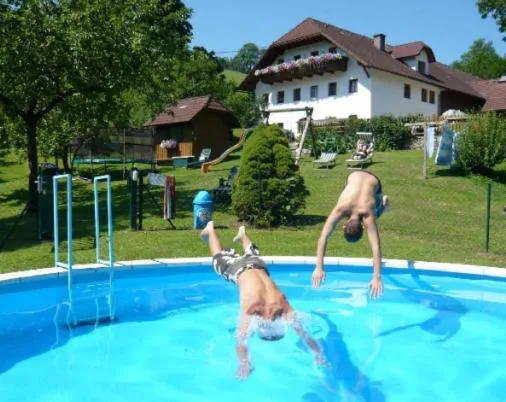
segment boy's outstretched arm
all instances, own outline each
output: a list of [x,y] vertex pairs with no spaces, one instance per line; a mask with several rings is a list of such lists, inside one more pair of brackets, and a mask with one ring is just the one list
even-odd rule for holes
[[249,361],[249,357],[247,344],[249,321],[249,316],[242,311],[237,333],[236,354],[237,354],[238,362],[237,376],[240,378],[246,378],[250,374],[251,370],[251,366]]
[[329,365],[325,358],[321,349],[316,340],[311,337],[304,329],[297,318],[295,311],[291,310],[286,317],[291,324],[294,330],[297,334],[305,343],[312,351],[315,355],[315,359],[317,364],[324,365]]

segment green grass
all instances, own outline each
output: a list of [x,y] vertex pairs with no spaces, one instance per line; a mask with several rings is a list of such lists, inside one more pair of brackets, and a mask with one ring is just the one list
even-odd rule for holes
[[[491,240],[489,253],[484,253],[485,183],[483,179],[463,176],[451,171],[432,166],[427,180],[422,179],[422,156],[420,151],[399,151],[375,154],[375,163],[369,168],[382,179],[385,192],[391,197],[392,211],[381,217],[379,223],[384,258],[464,263],[506,267],[506,215],[502,212],[506,202],[506,163],[496,169],[497,179],[493,182],[491,212]],[[177,216],[174,222],[176,230],[170,228],[147,198],[144,231],[137,232],[129,230],[129,197],[125,180],[116,180],[113,184],[116,259],[121,260],[149,258],[192,257],[209,255],[206,244],[198,239],[198,231],[192,229],[193,217],[192,199],[198,190],[210,190],[218,185],[218,178],[227,177],[229,169],[240,162],[240,154],[236,153],[212,168],[206,176],[198,169],[182,169],[162,168],[163,172],[175,175],[177,183]],[[314,255],[318,236],[326,216],[334,205],[349,172],[344,166],[345,155],[339,155],[337,166],[332,169],[315,169],[309,158],[301,162],[301,172],[311,193],[307,200],[306,209],[294,225],[268,230],[250,229],[250,233],[265,255]],[[0,272],[53,266],[52,242],[34,240],[35,225],[34,218],[26,217],[18,226],[0,254]],[[26,195],[26,165],[12,159],[0,161],[0,239],[22,209]],[[75,263],[92,262],[94,258],[93,233],[92,186],[87,182],[74,180],[74,213]],[[365,239],[357,244],[347,244],[339,234],[335,234],[329,243],[327,256],[371,257],[370,247]],[[239,224],[226,205],[216,205],[213,217],[219,229],[224,245],[229,245]],[[155,196],[161,201],[161,189],[155,189]],[[62,212],[62,226],[66,223]],[[105,216],[102,203],[102,221]]]
[[243,81],[246,76],[246,74],[237,71],[229,70],[224,70],[224,74],[227,79],[228,80],[233,82],[238,85]]

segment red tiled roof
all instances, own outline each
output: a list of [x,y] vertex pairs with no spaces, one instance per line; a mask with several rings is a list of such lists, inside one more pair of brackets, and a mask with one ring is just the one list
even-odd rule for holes
[[417,41],[404,44],[392,46],[388,46],[391,56],[396,59],[400,59],[418,56],[424,49],[428,54],[429,62],[436,62],[435,56],[432,50],[428,45],[421,41]]
[[506,111],[506,82],[495,80],[474,80],[468,83],[487,100],[486,101],[482,109],[484,111]]
[[208,96],[201,96],[199,97],[192,97],[179,100],[175,105],[167,107],[164,111],[159,114],[152,120],[146,122],[145,126],[169,125],[189,122],[203,110],[207,109],[219,112],[227,113],[233,117],[233,121],[237,121],[230,110],[224,106],[221,102]]
[[433,78],[443,83],[446,88],[455,91],[464,93],[479,98],[484,98],[474,87],[469,84],[474,81],[480,79],[470,74],[459,71],[439,62],[430,63],[430,73]]
[[265,67],[273,62],[278,54],[285,49],[307,43],[317,42],[319,40],[325,39],[341,49],[364,66],[403,76],[408,78],[444,88],[444,83],[431,79],[431,77],[421,74],[399,61],[395,59],[386,51],[381,50],[376,47],[372,38],[357,34],[311,18],[306,18],[303,22],[271,44],[263,56],[250,72],[240,86],[241,89],[252,89],[257,80],[254,74],[254,70]]

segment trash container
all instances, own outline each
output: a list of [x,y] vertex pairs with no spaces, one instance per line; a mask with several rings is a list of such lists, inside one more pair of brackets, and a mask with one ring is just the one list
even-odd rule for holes
[[39,166],[39,174],[37,179],[38,199],[37,222],[37,228],[38,238],[41,240],[52,240],[53,236],[54,223],[53,204],[53,176],[63,173],[56,165],[49,163],[45,163]]
[[196,229],[204,228],[207,223],[212,219],[213,200],[210,193],[206,191],[199,191],[193,200],[194,220],[193,228]]

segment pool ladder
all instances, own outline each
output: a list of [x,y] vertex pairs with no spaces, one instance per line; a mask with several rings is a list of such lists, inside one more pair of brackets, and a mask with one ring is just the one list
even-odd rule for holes
[[[106,175],[94,177],[93,183],[94,191],[94,215],[97,274],[101,278],[95,281],[79,280],[77,272],[73,266],[73,237],[72,208],[72,176],[67,174],[53,176],[54,242],[55,266],[68,270],[68,311],[66,321],[68,326],[91,325],[96,325],[103,322],[109,322],[115,320],[114,297],[114,257],[112,215],[112,196],[110,175]],[[58,182],[62,179],[66,179],[67,195],[67,263],[60,261],[59,252],[59,226],[58,203]],[[106,181],[107,191],[107,224],[108,260],[101,259],[101,249],[99,207],[99,181]]]

